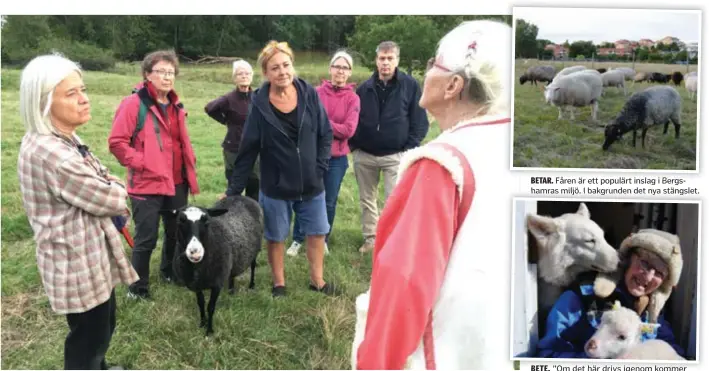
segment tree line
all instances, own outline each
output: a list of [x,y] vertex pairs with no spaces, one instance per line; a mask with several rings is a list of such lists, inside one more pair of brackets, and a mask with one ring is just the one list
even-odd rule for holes
[[512,24],[510,15],[434,16],[395,15],[385,16],[319,15],[185,15],[159,16],[131,15],[123,16],[59,15],[19,16],[3,16],[1,49],[3,65],[23,65],[36,55],[56,50],[77,61],[87,70],[108,70],[118,61],[139,61],[148,53],[157,49],[174,49],[181,59],[189,62],[207,56],[241,57],[254,60],[258,51],[270,40],[287,41],[295,51],[313,51],[331,53],[338,49],[347,48],[364,66],[373,67],[376,44],[385,40],[393,40],[401,46],[400,66],[410,69],[420,69],[434,52],[439,39],[463,20],[496,19]]
[[[568,59],[588,59],[592,57],[596,60],[632,60],[644,62],[671,63],[688,61],[689,64],[698,64],[698,55],[688,59],[687,51],[683,49],[676,43],[647,46],[641,46],[633,49],[633,53],[626,56],[610,55],[598,55],[599,48],[614,48],[615,44],[611,42],[604,42],[597,45],[590,41],[581,40],[570,43],[567,39],[562,45],[568,49]],[[554,58],[552,50],[545,49],[547,45],[555,43],[545,39],[537,39],[538,31],[538,26],[523,19],[517,19],[516,28],[515,53],[517,58],[536,58],[545,60]]]

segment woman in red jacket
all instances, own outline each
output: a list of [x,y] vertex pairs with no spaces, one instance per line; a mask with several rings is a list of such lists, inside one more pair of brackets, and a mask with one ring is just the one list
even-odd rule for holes
[[[127,189],[130,196],[133,218],[135,225],[135,246],[132,252],[132,264],[141,279],[129,287],[129,298],[149,298],[149,271],[150,257],[157,244],[160,210],[178,208],[186,205],[188,192],[199,194],[195,165],[196,160],[186,126],[186,112],[174,89],[174,81],[179,72],[178,59],[173,51],[157,51],[147,55],[142,62],[143,83],[136,93],[124,98],[116,111],[109,140],[109,149],[122,165],[128,167]],[[176,240],[176,221],[174,216],[162,215],[165,234],[160,269],[162,278],[172,282],[172,258]],[[142,128],[138,127],[139,121],[143,121]]]

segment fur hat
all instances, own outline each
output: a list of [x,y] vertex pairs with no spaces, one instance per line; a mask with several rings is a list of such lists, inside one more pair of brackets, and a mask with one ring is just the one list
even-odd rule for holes
[[[628,267],[631,251],[635,248],[639,248],[655,254],[667,264],[669,273],[660,286],[650,294],[649,303],[646,298],[640,298],[638,302],[644,302],[641,307],[636,309],[640,314],[647,304],[649,314],[649,322],[655,323],[665,303],[679,280],[683,264],[680,243],[678,236],[667,232],[654,229],[642,229],[626,238],[621,244],[618,253],[624,267]],[[618,270],[610,274],[598,273],[594,283],[594,291],[596,295],[602,298],[608,297],[613,291],[620,280],[624,279],[625,270]]]

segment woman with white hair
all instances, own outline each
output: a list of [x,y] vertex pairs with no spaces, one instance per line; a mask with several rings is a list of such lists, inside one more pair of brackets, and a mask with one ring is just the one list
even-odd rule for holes
[[117,177],[109,174],[107,170],[75,133],[76,129],[85,124],[91,119],[90,105],[81,70],[77,64],[58,55],[44,55],[33,59],[22,72],[20,91],[20,112],[26,131],[21,144],[18,161],[18,176],[25,209],[36,243],[39,272],[52,309],[59,314],[66,315],[70,331],[65,341],[64,354],[64,369],[108,369],[105,358],[116,324],[116,305],[114,288],[118,283],[130,284],[138,280],[138,276],[125,256],[120,234],[111,217],[124,215],[127,209],[127,191]]
[[[205,107],[205,112],[212,118],[221,124],[227,126],[227,132],[222,144],[226,179],[228,184],[231,177],[238,152],[253,92],[251,85],[253,78],[253,68],[246,60],[238,60],[233,63],[232,80],[235,85],[235,89],[228,93],[208,103]],[[247,181],[245,194],[258,202],[259,181],[258,168],[258,157],[256,163]]]
[[[342,50],[335,53],[330,62],[330,80],[323,80],[321,85],[316,88],[319,97],[326,111],[333,133],[333,140],[331,148],[331,154],[328,164],[328,170],[324,173],[324,178],[327,218],[330,228],[325,240],[325,254],[329,253],[327,242],[333,227],[338,197],[342,181],[349,165],[347,155],[350,151],[348,141],[355,133],[359,119],[360,99],[355,90],[356,84],[347,82],[352,72],[353,60],[349,53]],[[293,230],[293,242],[286,253],[291,256],[297,255],[305,239],[301,230],[299,218],[295,218]]]
[[514,183],[508,171],[510,64],[511,27],[506,24],[492,21],[463,22],[441,40],[435,58],[429,63],[419,104],[434,116],[442,131],[437,138],[423,146],[409,151],[402,157],[397,185],[389,198],[377,227],[377,237],[373,254],[373,267],[370,290],[356,299],[358,317],[352,353],[353,368],[362,369],[501,369],[509,366],[507,343],[508,312],[498,306],[507,302],[509,247],[503,236],[509,234],[509,192],[505,188]]

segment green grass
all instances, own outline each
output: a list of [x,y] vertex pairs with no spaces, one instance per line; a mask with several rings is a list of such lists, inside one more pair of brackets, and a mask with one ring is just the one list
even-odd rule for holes
[[[134,302],[126,299],[126,286],[117,287],[117,328],[108,353],[108,361],[136,369],[349,369],[350,350],[354,329],[354,299],[367,289],[371,272],[371,254],[361,255],[357,250],[362,243],[358,191],[351,163],[340,191],[336,220],[330,243],[331,254],[325,258],[325,279],[340,284],[344,294],[333,299],[308,290],[308,264],[303,252],[295,258],[286,256],[286,276],[289,296],[282,300],[273,300],[270,294],[271,280],[265,250],[259,255],[255,291],[247,290],[248,272],[237,281],[238,292],[235,296],[221,295],[214,318],[215,335],[207,340],[198,325],[199,316],[194,294],[184,288],[160,283],[157,279],[162,240],[161,236],[151,262],[151,289],[154,300],[147,302]],[[22,204],[16,170],[18,150],[24,131],[18,112],[20,70],[2,69],[2,76],[2,333],[2,368],[7,369],[59,369],[63,367],[63,343],[68,330],[65,317],[53,314],[43,290],[36,265],[34,240]],[[227,130],[204,114],[203,107],[208,101],[229,91],[230,66],[183,67],[176,88],[189,112],[188,127],[198,159],[198,178],[202,193],[189,201],[209,206],[226,187],[220,143]],[[139,79],[136,65],[122,64],[112,73],[89,72],[84,75],[92,105],[92,120],[77,133],[113,173],[125,177],[125,170],[108,151],[106,142],[115,108]],[[311,82],[326,77],[327,63],[313,63],[295,67],[311,74]],[[436,136],[440,131],[433,125],[426,141]],[[370,76],[370,71],[355,70],[357,76]]]
[[[675,87],[683,98],[681,119],[682,123],[679,140],[674,139],[674,129],[671,123],[667,135],[662,134],[663,126],[655,126],[649,129],[646,136],[645,149],[641,146],[640,131],[637,135],[636,149],[632,145],[632,132],[625,135],[623,139],[615,143],[605,152],[601,149],[604,139],[604,126],[612,120],[621,109],[627,98],[616,88],[606,88],[605,94],[600,100],[597,121],[591,121],[591,107],[576,108],[575,120],[571,121],[565,108],[562,120],[557,120],[558,108],[545,104],[542,91],[544,83],[538,86],[519,84],[519,77],[531,66],[549,63],[531,60],[526,65],[519,59],[515,65],[513,166],[518,167],[572,168],[620,168],[645,169],[696,170],[697,116],[698,102],[691,100],[683,84]],[[637,72],[652,72],[671,73],[675,71],[686,73],[687,66],[637,63],[634,67]],[[565,67],[578,64],[585,65],[590,68],[633,66],[629,63],[583,63],[567,62],[555,64],[558,71]],[[649,83],[637,83],[627,82],[628,95],[654,85]],[[696,71],[697,66],[690,66],[690,71]]]

